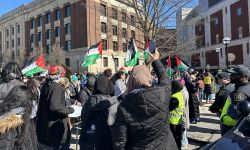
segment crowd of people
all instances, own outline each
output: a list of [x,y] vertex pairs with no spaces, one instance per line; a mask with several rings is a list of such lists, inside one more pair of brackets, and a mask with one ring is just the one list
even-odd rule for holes
[[[81,130],[79,142],[80,149],[85,150],[127,150],[134,149],[157,150],[171,150],[186,149],[188,145],[188,140],[187,135],[190,124],[195,124],[200,121],[200,117],[199,106],[205,103],[213,103],[209,109],[212,113],[216,113],[221,118],[221,134],[223,135],[236,125],[240,117],[235,110],[235,106],[241,101],[248,99],[250,92],[250,85],[248,82],[250,75],[249,69],[241,65],[225,72],[221,72],[214,76],[207,70],[197,71],[190,69],[186,71],[176,71],[170,79],[166,70],[159,58],[159,54],[156,50],[155,54],[150,54],[153,69],[151,72],[146,65],[140,65],[136,66],[129,72],[124,67],[114,74],[109,68],[101,74],[96,75],[92,73],[77,75],[72,74],[67,67],[60,65],[51,66],[46,74],[38,74],[32,77],[27,77],[23,75],[17,63],[11,62],[4,66],[1,73],[0,90],[0,149],[43,150],[65,150],[69,149],[71,141],[71,132],[73,119],[68,116],[75,111],[71,105],[76,105],[82,108],[80,116],[82,124],[80,124]],[[217,81],[221,86],[216,94],[216,85]]]

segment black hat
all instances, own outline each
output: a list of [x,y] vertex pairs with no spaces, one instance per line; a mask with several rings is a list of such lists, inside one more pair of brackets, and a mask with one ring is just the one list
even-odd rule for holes
[[218,74],[217,78],[219,79],[230,80],[230,74],[226,72],[220,72],[222,73]]
[[248,77],[250,77],[250,71],[246,66],[242,65],[237,65],[236,67],[229,69],[226,70],[230,73],[239,73],[244,75]]

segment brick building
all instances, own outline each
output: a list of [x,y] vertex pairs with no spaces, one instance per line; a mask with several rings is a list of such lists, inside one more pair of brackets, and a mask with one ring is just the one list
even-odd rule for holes
[[[194,67],[201,68],[205,68],[207,67],[212,69],[219,68],[226,68],[226,59],[225,46],[223,43],[223,37],[229,37],[232,41],[228,46],[228,51],[229,55],[233,56],[229,62],[230,65],[234,65],[243,64],[250,67],[250,57],[249,48],[250,38],[249,34],[250,24],[250,0],[199,0],[199,5],[192,10],[182,22],[188,22],[189,25],[179,26],[180,30],[185,30],[177,38],[179,45],[186,43],[183,39],[188,39],[194,42],[189,41],[191,46],[186,47],[186,50],[190,53],[187,55],[187,59]],[[220,49],[220,51],[216,51],[216,49]]]
[[[79,65],[87,51],[88,47],[99,42],[101,39],[103,44],[103,58],[98,60],[96,65],[89,66],[87,71],[95,72],[99,72],[108,67],[114,69],[124,66],[124,62],[126,54],[127,41],[131,36],[136,37],[138,47],[142,47],[143,35],[135,26],[135,17],[134,10],[124,3],[125,2],[114,0],[39,0],[35,0],[28,4],[21,6],[22,9],[15,15],[8,13],[9,17],[4,25],[0,21],[0,33],[5,33],[7,28],[11,28],[13,23],[17,23],[21,24],[22,37],[21,44],[27,51],[37,49],[44,50],[46,54],[46,60],[48,64],[62,63],[70,67],[75,71],[83,71],[83,68]],[[0,41],[3,50],[12,51],[4,45],[9,40],[4,37],[8,37],[2,34]],[[113,53],[114,59],[111,57]],[[18,55],[14,55],[15,59]],[[1,26],[6,26],[5,28]]]

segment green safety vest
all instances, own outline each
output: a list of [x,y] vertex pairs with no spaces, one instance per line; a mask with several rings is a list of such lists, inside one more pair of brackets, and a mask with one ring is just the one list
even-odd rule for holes
[[184,111],[185,105],[184,98],[182,92],[178,92],[174,94],[170,97],[173,98],[174,98],[178,99],[179,103],[178,107],[174,110],[170,111],[169,118],[169,123],[171,124],[178,125],[182,124],[182,118]]
[[231,99],[228,97],[224,106],[221,114],[220,119],[224,125],[230,126],[232,127],[236,125],[237,124],[237,120],[236,120],[232,118],[228,115],[228,109],[231,104]]

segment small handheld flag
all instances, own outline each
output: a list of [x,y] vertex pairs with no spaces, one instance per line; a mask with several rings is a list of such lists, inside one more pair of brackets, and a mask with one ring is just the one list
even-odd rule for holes
[[100,40],[100,42],[96,44],[91,46],[88,50],[87,54],[84,56],[84,60],[82,64],[83,67],[88,67],[90,65],[96,64],[96,60],[100,58],[101,58],[102,54],[102,43]]

